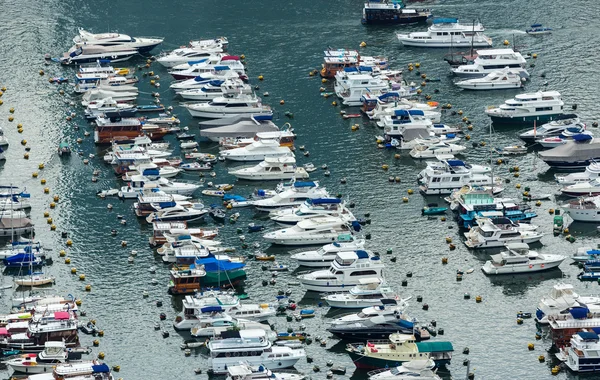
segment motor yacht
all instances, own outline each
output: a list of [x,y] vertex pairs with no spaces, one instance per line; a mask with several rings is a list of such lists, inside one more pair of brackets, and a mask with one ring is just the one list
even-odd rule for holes
[[428,9],[424,9],[406,8],[403,3],[398,3],[382,2],[378,0],[367,0],[364,4],[361,23],[366,24],[413,24],[426,22],[431,16],[431,11]]
[[413,379],[426,380],[442,380],[442,378],[433,371],[436,363],[431,359],[426,360],[413,360],[403,363],[402,365],[390,368],[386,368],[375,370],[368,372],[369,380],[409,380]]
[[460,49],[462,47],[488,47],[492,46],[492,39],[483,34],[484,28],[480,23],[464,24],[459,23],[459,20],[455,18],[439,18],[433,20],[432,24],[426,32],[416,32],[405,34],[397,34],[398,40],[405,46],[423,47],[432,48],[444,48],[451,47]]
[[557,267],[565,260],[566,256],[540,253],[529,249],[529,246],[525,243],[510,243],[506,245],[506,251],[491,256],[491,260],[486,261],[482,268],[483,272],[489,275],[516,274],[519,273],[529,273],[552,269]]
[[294,366],[298,361],[306,356],[304,349],[294,349],[284,346],[272,345],[266,336],[266,332],[262,329],[258,330],[251,330],[233,331],[225,335],[222,333],[222,339],[218,340],[212,340],[207,344],[210,351],[210,356],[208,360],[208,365],[214,374],[222,374],[227,373],[229,366],[238,365],[240,361],[256,366],[261,365],[269,369],[286,368]]
[[467,149],[463,146],[454,144],[449,144],[444,142],[440,142],[430,145],[420,144],[414,147],[409,153],[412,158],[417,159],[421,159],[434,158],[440,155],[456,154],[460,154]]
[[252,95],[253,91],[250,85],[246,84],[241,80],[237,78],[233,78],[224,81],[220,80],[212,80],[205,84],[201,87],[182,91],[178,93],[183,99],[197,101],[209,101],[218,97],[222,97],[233,96],[239,94]]
[[229,292],[217,291],[210,291],[208,292],[201,292],[194,296],[186,295],[183,299],[183,311],[176,318],[173,325],[176,330],[188,330],[198,325],[199,321],[204,317],[218,316],[222,318],[224,313],[232,308],[240,305],[239,297]]
[[51,373],[56,366],[63,363],[80,360],[83,354],[88,354],[92,351],[88,348],[67,348],[64,342],[58,341],[48,341],[44,343],[44,350],[37,354],[27,354],[11,358],[4,363],[14,371],[18,373],[32,374]]
[[467,78],[473,78],[482,77],[497,71],[508,69],[512,72],[518,73],[525,72],[526,62],[525,58],[519,53],[509,48],[504,48],[500,49],[477,49],[476,56],[472,64],[465,65],[461,65],[455,68],[451,69],[454,74],[460,77]]
[[600,178],[597,178],[587,182],[579,182],[572,185],[565,186],[560,189],[560,192],[564,195],[574,197],[595,197],[600,195]]
[[336,80],[334,87],[334,90],[337,96],[341,99],[343,104],[347,106],[359,106],[362,104],[361,99],[362,95],[369,93],[378,95],[386,92],[389,88],[389,84],[385,81],[378,77],[374,78],[372,75],[355,72],[356,68],[347,68],[343,71],[339,71],[335,76]]
[[535,123],[541,124],[549,121],[575,117],[572,115],[568,115],[564,113],[564,103],[561,98],[561,94],[556,91],[540,91],[540,92],[516,95],[513,99],[509,99],[499,106],[495,107],[489,107],[484,111],[491,119],[494,125],[532,125]]
[[87,107],[90,105],[98,103],[107,99],[111,98],[116,102],[121,104],[126,103],[131,103],[137,100],[138,95],[138,91],[111,91],[97,88],[85,92],[83,96],[81,102],[82,106]]
[[[425,111],[420,109],[407,109],[402,108],[398,109],[394,109],[389,112],[381,113],[379,116],[379,121],[376,123],[378,127],[384,128],[387,135],[400,135],[400,133],[396,132],[409,126],[422,126],[429,127],[433,125],[432,121],[425,116]],[[393,127],[401,127],[399,128],[391,128]]]
[[300,205],[308,199],[317,199],[329,196],[327,189],[319,187],[319,183],[316,181],[303,182],[295,181],[292,185],[283,190],[272,197],[249,201],[250,205],[255,206],[258,211],[270,211],[285,208],[289,208]]
[[585,168],[593,162],[600,159],[600,141],[586,134],[581,134],[572,136],[572,140],[558,146],[549,150],[543,151],[539,153],[539,157],[550,166],[559,169],[570,169]]
[[519,135],[520,139],[528,143],[533,143],[537,140],[552,137],[560,136],[563,132],[569,128],[577,128],[580,130],[586,130],[586,126],[578,117],[564,119],[554,120],[527,131]]
[[132,37],[126,34],[114,33],[101,33],[95,34],[80,28],[77,36],[73,38],[73,43],[83,45],[115,46],[121,46],[134,49],[141,53],[149,52],[150,51],[163,42],[163,38],[155,37]]
[[465,245],[470,248],[476,249],[481,248],[486,248],[501,247],[507,244],[517,242],[531,244],[539,241],[545,234],[535,231],[537,226],[522,224],[516,224],[512,222],[507,218],[479,218],[477,222],[479,224],[463,235],[466,237]]
[[261,99],[255,96],[247,95],[242,94],[234,97],[218,97],[206,103],[192,103],[185,106],[193,117],[212,118],[222,118],[234,116],[249,115],[247,116],[258,115],[272,115],[272,111],[270,107],[262,104]]
[[441,113],[438,111],[436,102],[420,103],[398,95],[393,91],[380,95],[366,94],[362,96],[363,105],[361,109],[371,120],[380,120],[381,116],[389,114],[392,115],[396,109],[405,109],[403,110],[418,109],[424,111],[427,118],[436,123],[440,122]]
[[136,199],[141,190],[151,187],[155,187],[168,194],[178,194],[187,196],[191,196],[195,191],[202,186],[199,184],[184,182],[177,182],[171,181],[165,178],[158,178],[155,180],[151,180],[142,175],[136,175],[131,177],[131,181],[127,185],[122,187],[118,195],[120,198],[131,199]]
[[339,293],[327,295],[323,298],[331,308],[336,308],[351,309],[382,305],[382,299],[394,299],[398,297],[391,287],[379,278],[375,277],[371,278],[365,278],[361,279],[359,284],[350,289],[349,293]]
[[326,244],[335,241],[340,234],[351,232],[351,229],[360,230],[360,225],[357,221],[352,222],[348,219],[341,217],[318,217],[303,220],[299,222],[294,226],[271,232],[266,233],[263,237],[267,242],[279,245],[309,245]]
[[294,178],[297,179],[305,179],[309,177],[309,175],[303,167],[296,166],[296,159],[292,156],[283,156],[285,157],[273,158],[266,157],[266,159],[255,166],[245,168],[230,170],[228,173],[240,179],[251,180],[286,180]]
[[516,89],[523,87],[523,79],[520,72],[514,69],[506,69],[498,71],[493,71],[483,77],[463,80],[459,81],[455,83],[456,86],[467,90],[493,90]]
[[181,206],[175,206],[166,208],[165,208],[158,212],[149,214],[146,218],[146,220],[150,225],[154,222],[185,221],[189,222],[198,220],[203,218],[208,212],[208,210],[204,208],[189,208]]
[[263,366],[262,365],[253,367],[247,364],[243,363],[244,364],[232,365],[227,368],[228,377],[224,380],[301,380],[306,379],[304,375],[295,373],[271,371]]
[[[443,160],[427,162],[427,167],[419,173],[418,179],[420,184],[419,190],[425,195],[444,194],[450,194],[454,191],[467,185],[480,186],[486,186],[501,185],[501,179],[500,184],[494,183],[491,177],[485,174],[476,174],[472,172],[462,160]],[[484,167],[476,166],[482,170]]]
[[281,157],[292,155],[290,148],[285,146],[281,146],[278,140],[274,139],[262,139],[252,142],[251,144],[243,147],[226,150],[221,152],[220,156],[232,161],[262,161],[266,158]]
[[193,78],[175,81],[168,86],[178,94],[184,91],[201,89],[211,82],[216,81],[223,82],[229,80],[240,80],[240,75],[235,71],[230,69],[226,66],[219,66],[208,72],[205,72]]
[[565,214],[568,214],[575,222],[581,222],[600,223],[600,196],[581,198],[561,205],[561,208]]
[[239,79],[247,80],[247,76],[245,72],[245,67],[239,60],[238,56],[220,55],[218,56],[212,56],[196,62],[192,62],[179,65],[172,68],[168,73],[176,80],[182,80],[195,78],[206,73],[215,73],[219,71],[223,71],[232,70],[237,73]]
[[318,292],[347,292],[354,286],[360,284],[360,279],[377,277],[382,279],[384,265],[378,257],[367,251],[360,250],[352,252],[338,252],[336,258],[331,264],[329,269],[315,271],[310,273],[299,275],[298,279],[307,290]]
[[278,210],[270,211],[269,218],[278,224],[284,226],[292,226],[303,220],[312,218],[325,216],[338,217],[343,217],[351,220],[355,220],[351,212],[346,206],[345,202],[338,198],[308,198],[300,206],[294,207],[288,207]]
[[558,353],[556,353],[556,357],[565,364],[568,368],[574,372],[583,374],[590,373],[598,373],[600,364],[600,336],[592,329],[577,332],[570,338],[570,344],[566,347],[561,347]]
[[237,319],[232,317],[227,314],[222,314],[222,316],[208,320],[203,320],[190,329],[190,332],[193,337],[210,338],[218,338],[222,337],[222,334],[235,329],[243,330],[258,329],[262,329],[267,332],[267,336],[275,334],[269,325],[258,322],[242,319]]
[[78,361],[63,363],[58,363],[54,365],[54,368],[51,368],[47,374],[34,374],[24,379],[26,380],[54,380],[61,379],[84,380],[114,380],[114,377],[109,366],[108,365],[97,360],[93,360],[91,361]]
[[542,298],[537,308],[535,318],[536,322],[545,325],[549,323],[549,319],[563,314],[571,308],[575,307],[586,306],[592,312],[596,313],[600,312],[600,296],[581,296],[575,292],[573,285],[560,282],[554,285],[549,295]]
[[355,239],[353,235],[349,234],[340,234],[333,243],[327,244],[317,250],[300,252],[292,255],[291,258],[297,261],[301,266],[318,268],[323,267],[329,267],[331,263],[336,257],[338,252],[352,252],[358,250],[363,250],[365,241],[364,239]]
[[564,144],[568,142],[574,140],[579,142],[593,139],[593,132],[591,131],[580,130],[579,128],[569,128],[558,136],[550,137],[541,139],[537,139],[535,142],[545,149],[550,149]]
[[180,48],[159,56],[156,60],[158,63],[167,68],[171,68],[181,64],[197,61],[210,58],[210,57],[223,52],[223,47],[219,44],[214,44],[203,47],[186,47]]
[[75,45],[71,48],[59,58],[60,63],[66,65],[88,63],[95,62],[99,60],[113,62],[119,62],[128,60],[139,53],[136,49],[125,46],[112,46],[90,45]]

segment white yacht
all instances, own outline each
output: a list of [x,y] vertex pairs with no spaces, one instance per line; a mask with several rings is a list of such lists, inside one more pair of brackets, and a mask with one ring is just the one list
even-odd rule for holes
[[90,105],[95,104],[108,98],[111,98],[118,103],[129,103],[133,102],[137,99],[138,95],[138,91],[111,91],[103,89],[93,89],[85,92],[82,97],[81,106],[87,107]]
[[415,32],[407,34],[397,34],[398,40],[405,46],[425,47],[434,48],[444,48],[451,47],[459,49],[469,47],[488,47],[492,46],[492,39],[483,34],[484,28],[481,23],[462,24],[455,18],[440,18],[433,20],[432,25],[428,28],[427,32]]
[[544,138],[535,140],[536,144],[538,144],[542,147],[546,149],[550,149],[565,144],[569,141],[573,141],[574,140],[579,141],[592,140],[594,136],[592,131],[588,131],[580,129],[577,127],[572,127],[574,128],[569,128],[563,132],[559,136],[549,137]]
[[65,343],[61,341],[46,341],[44,345],[44,350],[37,354],[27,354],[14,357],[5,361],[4,364],[11,368],[14,372],[21,373],[32,374],[51,373],[56,366],[71,360],[75,361],[81,359],[82,353],[91,353],[90,349],[85,349],[81,348],[75,349],[71,348],[67,349]]
[[130,171],[128,171],[120,178],[125,182],[129,182],[136,177],[135,176],[141,175],[151,180],[155,180],[159,178],[172,178],[176,176],[183,171],[183,169],[172,167],[174,166],[159,166],[152,162],[148,162],[130,166]]
[[246,146],[227,150],[221,152],[220,156],[232,161],[261,161],[268,157],[272,158],[275,157],[283,157],[292,155],[290,148],[286,146],[281,146],[279,141],[275,139],[260,139]]
[[394,109],[379,115],[379,121],[376,123],[378,127],[385,128],[386,135],[400,135],[403,129],[409,126],[420,126],[431,127],[433,123],[430,118],[425,116],[425,111],[420,109],[408,109],[402,108],[396,109]]
[[227,311],[227,314],[235,318],[249,320],[259,322],[264,322],[269,318],[275,316],[276,310],[272,307],[267,304],[241,304],[232,308]]
[[459,77],[465,77],[469,78],[482,77],[494,72],[507,68],[509,69],[513,69],[518,73],[525,70],[526,60],[520,53],[508,48],[503,48],[501,49],[481,49],[476,52],[477,56],[472,64],[462,65],[452,69],[452,72]]
[[[421,103],[406,99],[397,95],[392,91],[390,92],[376,96],[372,94],[367,94],[363,95],[363,101],[364,105],[363,110],[370,120],[380,120],[380,117],[387,114],[393,114],[396,109],[402,109],[406,110],[413,109],[418,109],[424,111],[426,116],[433,122],[439,123],[441,115],[435,102]],[[367,106],[371,103],[374,105]]]
[[512,243],[519,242],[528,244],[537,242],[542,238],[544,234],[536,231],[538,226],[522,224],[516,224],[505,218],[498,218],[494,219],[486,218],[478,218],[478,225],[463,235],[466,237],[465,246],[476,249],[481,248],[486,248],[501,247],[507,244]]
[[178,80],[191,79],[206,73],[212,73],[216,71],[233,70],[238,74],[238,78],[246,80],[245,67],[239,60],[237,56],[218,55],[209,57],[196,62],[185,63],[174,67],[168,72],[174,79]]
[[212,291],[205,293],[201,293],[197,296],[185,296],[183,300],[183,312],[179,314],[173,324],[175,330],[188,330],[197,325],[202,317],[220,315],[232,308],[240,305],[240,299],[235,295],[227,292]]
[[177,93],[188,90],[197,90],[202,88],[206,85],[213,81],[239,80],[240,76],[237,72],[226,67],[218,67],[211,71],[203,73],[193,78],[175,81],[168,86]]
[[74,92],[81,94],[93,89],[101,89],[110,91],[121,92],[138,92],[138,88],[134,85],[138,82],[137,78],[129,78],[121,76],[115,76],[113,77],[109,77],[105,79],[100,79],[92,81],[76,81],[76,84],[74,88]]
[[466,147],[461,145],[451,144],[443,142],[439,142],[430,145],[420,144],[414,147],[409,153],[412,158],[417,159],[435,158],[436,156],[443,155],[449,155],[459,154],[466,150]]
[[340,326],[354,324],[352,323],[367,321],[373,318],[395,316],[402,314],[409,304],[403,300],[396,301],[395,299],[384,299],[381,305],[377,305],[363,308],[360,312],[344,315],[335,319],[330,322],[330,326]]
[[364,308],[372,306],[382,305],[381,299],[398,299],[398,297],[391,287],[386,284],[383,280],[377,277],[371,278],[363,278],[359,280],[359,284],[351,288],[348,293],[337,293],[328,295],[323,298],[331,308],[337,308],[352,309],[355,308]]
[[297,167],[295,158],[291,156],[284,156],[286,157],[274,158],[266,158],[256,166],[232,170],[228,173],[240,179],[251,180],[286,180],[294,178],[297,179],[305,179],[309,177],[309,175],[303,167]]
[[161,55],[155,60],[164,67],[171,68],[183,63],[187,63],[202,60],[223,52],[223,47],[218,44],[214,44],[214,45],[202,47],[187,47],[176,49],[169,53]]
[[[249,115],[229,117],[220,119],[214,119],[207,122],[222,122],[217,125],[204,125],[205,121],[200,123],[200,136],[205,137],[211,141],[216,142],[241,138],[254,138],[259,133],[263,133],[267,132],[272,133],[284,132],[285,128],[280,129],[272,120],[272,115],[265,114],[263,115]],[[276,135],[268,137],[283,139],[285,137]],[[286,133],[293,131],[288,128]]]
[[574,221],[581,222],[600,223],[600,196],[596,196],[592,197],[582,198],[560,205],[564,213],[569,215]]
[[165,208],[157,212],[149,214],[146,218],[146,221],[150,224],[157,221],[167,222],[168,221],[193,221],[201,219],[208,213],[208,209],[202,208],[189,208],[181,206],[175,206],[171,207]]
[[548,324],[549,322],[548,318],[556,317],[568,311],[571,307],[586,306],[592,312],[596,313],[600,312],[600,296],[581,296],[574,291],[573,285],[564,283],[559,283],[554,285],[549,295],[542,298],[537,308],[535,318],[536,322],[543,324]]
[[232,365],[227,368],[228,377],[224,380],[303,380],[306,378],[304,375],[287,372],[275,372],[262,366],[255,366],[253,367],[245,363],[237,365]]
[[227,331],[232,331],[236,329],[242,330],[257,329],[262,329],[266,331],[268,336],[270,331],[272,336],[276,335],[268,324],[242,319],[236,319],[226,314],[223,315],[223,316],[200,322],[190,329],[191,336],[206,338],[220,338],[222,333],[227,333]]
[[598,373],[600,365],[600,338],[597,333],[593,331],[584,330],[576,333],[571,337],[569,345],[560,348],[556,356],[559,360],[563,361],[568,368],[574,372],[583,374],[590,373]]
[[458,87],[469,90],[493,90],[516,89],[523,88],[523,80],[520,72],[514,69],[503,69],[505,70],[493,71],[483,77],[463,80],[457,82],[454,84]]
[[361,98],[364,94],[369,93],[378,95],[383,93],[389,89],[389,86],[387,82],[378,77],[374,77],[368,74],[357,73],[350,71],[340,71],[335,75],[336,81],[334,86],[334,90],[337,96],[342,100],[342,104],[349,106],[360,106],[362,103]]
[[112,46],[90,45],[75,45],[66,52],[59,59],[60,63],[67,65],[72,64],[78,64],[95,62],[99,60],[107,60],[111,62],[119,62],[127,60],[140,53],[136,49],[125,46]]
[[305,274],[299,275],[298,279],[307,290],[318,292],[348,292],[354,286],[360,284],[360,280],[367,278],[372,279],[373,277],[382,278],[385,265],[381,262],[380,258],[367,251],[361,250],[350,252],[338,252],[336,257],[329,269],[319,270]]
[[150,51],[163,42],[163,38],[157,37],[132,37],[126,34],[114,33],[101,33],[95,34],[80,28],[77,36],[72,39],[75,44],[95,45],[106,46],[122,46],[134,49],[141,53],[148,52]]
[[528,143],[534,143],[536,140],[551,137],[559,136],[569,128],[579,128],[585,131],[586,125],[581,122],[579,118],[575,117],[574,118],[560,119],[551,121],[535,128],[527,131],[519,135],[520,139]]
[[560,189],[560,192],[564,195],[574,197],[583,197],[587,196],[591,197],[600,196],[600,178],[597,178],[587,182],[578,182],[572,185],[565,186]]
[[369,377],[368,380],[443,380],[434,370],[435,366],[435,362],[432,358],[427,360],[412,360],[408,362],[404,362],[402,365],[390,368],[385,368],[368,372]]
[[[418,180],[421,184],[419,188],[421,192],[426,195],[445,194],[450,194],[454,191],[467,185],[478,186],[490,186],[494,185],[491,177],[485,174],[476,174],[472,172],[462,160],[442,160],[427,162],[427,167],[419,173]],[[476,166],[482,170],[486,168]]]
[[489,275],[516,274],[519,273],[529,273],[552,269],[559,266],[565,260],[566,256],[540,253],[529,249],[529,246],[525,243],[510,243],[506,245],[507,250],[495,255],[490,256],[492,260],[486,261],[482,268],[483,272]]
[[210,81],[199,88],[190,89],[179,92],[179,95],[184,99],[198,101],[209,101],[215,98],[220,97],[231,96],[239,94],[252,95],[253,91],[250,85],[246,84],[238,78],[234,78],[223,81],[221,80],[214,80]]
[[485,111],[495,125],[511,125],[540,123],[544,123],[553,120],[567,118],[568,116],[564,114],[564,103],[561,98],[561,94],[556,91],[542,91],[534,93],[516,95],[513,99],[509,99],[499,106],[495,107],[488,107]]
[[272,197],[254,200],[250,201],[249,204],[256,207],[257,210],[262,211],[270,211],[280,209],[291,208],[301,204],[307,200],[324,198],[329,196],[327,189],[319,187],[319,183],[315,181],[304,182],[294,181],[294,183]]
[[269,215],[270,219],[280,225],[287,226],[294,225],[303,220],[323,216],[340,217],[344,217],[350,220],[355,220],[352,213],[346,206],[345,202],[338,198],[309,198],[297,207],[287,208],[271,211]]
[[238,332],[233,331],[219,340],[212,340],[207,344],[210,351],[209,364],[209,369],[216,374],[222,374],[227,373],[229,366],[237,365],[242,361],[254,366],[261,365],[269,369],[286,368],[294,366],[298,360],[306,356],[304,349],[294,349],[284,346],[273,346],[266,336],[266,331],[262,330],[243,330]]
[[140,191],[151,186],[159,189],[168,194],[177,194],[190,196],[202,186],[199,184],[184,182],[174,182],[164,178],[157,178],[156,180],[152,180],[142,175],[136,175],[131,177],[131,181],[127,185],[122,187],[118,195],[122,198],[129,199],[136,199]]
[[218,97],[206,103],[199,103],[187,104],[186,107],[193,117],[211,118],[221,118],[246,115],[272,115],[272,111],[270,107],[262,104],[260,98],[255,96],[242,94],[234,97]]
[[[326,244],[335,241],[338,236],[343,233],[347,233],[351,231],[350,220],[338,217],[318,217],[316,218],[306,219],[291,227],[267,233],[262,237],[269,243],[281,245],[307,245]],[[354,225],[358,222],[352,222]]]
[[340,234],[333,243],[327,244],[315,251],[306,251],[298,253],[292,255],[291,258],[297,261],[301,266],[310,267],[329,267],[331,263],[336,257],[338,252],[351,252],[364,249],[365,239],[355,239],[353,235],[349,234]]

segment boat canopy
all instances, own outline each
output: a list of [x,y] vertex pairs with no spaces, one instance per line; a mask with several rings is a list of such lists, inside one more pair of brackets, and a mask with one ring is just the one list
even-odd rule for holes
[[465,166],[465,163],[463,161],[459,160],[447,160],[448,165],[456,167],[457,166]]
[[349,242],[353,241],[353,235],[349,234],[339,234],[337,238],[337,242],[334,242],[333,245],[338,247],[340,246],[338,242]]
[[373,68],[368,66],[359,66],[359,71],[370,72],[374,71],[373,70]]
[[577,335],[579,335],[581,339],[585,340],[589,340],[598,341],[600,338],[595,332],[581,331],[582,332],[577,332]]
[[230,67],[228,66],[216,66],[215,65],[214,70],[218,71],[225,70],[230,70]]
[[240,58],[239,56],[227,55],[228,56],[223,56],[221,60],[224,61],[229,61],[233,60],[238,61],[240,60]]
[[231,194],[226,194],[223,196],[223,200],[226,201],[232,200],[233,201],[239,202],[243,202],[247,200],[247,199],[239,195]]
[[363,278],[359,279],[359,283],[362,284],[380,284],[382,281],[383,280],[377,277],[370,277],[368,278]]
[[293,185],[293,186],[298,188],[309,187],[315,187],[317,186],[316,182],[312,181],[309,181],[305,182],[295,182]]
[[396,305],[397,303],[397,301],[393,299],[381,299],[381,303],[384,305],[388,304],[389,305]]
[[586,251],[586,254],[589,255],[600,255],[600,250],[595,250],[594,249]]
[[399,94],[396,92],[388,92],[384,94],[383,94],[378,97],[378,99],[383,100],[387,99],[391,97],[392,98],[399,98]]
[[9,336],[10,334],[7,328],[0,328],[0,336]]
[[397,325],[403,328],[411,329],[414,327],[414,323],[404,319],[400,319],[397,321]]
[[408,116],[409,114],[407,110],[401,109],[399,110],[395,110],[394,113],[395,116]]
[[342,202],[342,200],[338,198],[319,198],[315,199],[309,199],[306,201],[310,204],[316,205],[321,204],[338,204]]
[[454,351],[453,347],[451,342],[439,341],[434,341],[430,342],[420,342],[416,343],[419,352],[429,352],[433,353],[442,352],[450,352]]
[[573,162],[589,160],[590,159],[600,157],[600,140],[589,140],[589,142],[585,144],[578,144],[573,141],[568,141],[564,144],[546,151],[539,152],[539,155],[543,161],[564,161]]
[[62,312],[54,312],[54,318],[57,320],[66,320],[70,319],[70,313],[65,311],[60,311]]
[[419,116],[424,116],[424,112],[423,110],[411,109],[412,110],[408,110],[408,112],[410,115]]
[[573,140],[578,141],[586,141],[594,139],[592,138],[594,137],[588,134],[577,134],[572,136]]
[[95,373],[110,373],[110,369],[108,365],[104,363],[96,365],[92,365],[92,371]]
[[542,27],[542,24],[536,23],[534,24],[533,25],[532,23],[531,28],[537,28]]
[[220,306],[207,306],[202,308],[199,310],[203,313],[220,312],[221,312],[225,310]]
[[359,250],[355,251],[356,254],[358,259],[368,258],[369,256],[368,252],[364,250]]
[[209,84],[212,86],[216,86],[214,87],[220,86],[225,82],[222,80],[211,80],[210,82],[209,80]]
[[195,264],[190,266],[190,269],[200,265],[203,265],[206,272],[228,271],[240,269],[244,267],[246,263],[232,262],[225,260],[219,260],[214,257],[205,258],[196,260]]
[[580,307],[573,307],[569,309],[570,314],[576,319],[586,319],[589,312],[589,310],[586,306],[582,306]]
[[204,59],[196,60],[188,62],[188,65],[191,66],[193,65],[202,63],[207,61],[207,58]]
[[251,118],[256,121],[259,121],[272,120],[273,116],[272,114],[265,114],[261,115],[253,115]]
[[344,70],[344,72],[358,72],[358,68],[356,67],[345,67]]
[[458,19],[456,18],[438,18],[433,20],[433,24],[437,24],[454,23],[458,23]]

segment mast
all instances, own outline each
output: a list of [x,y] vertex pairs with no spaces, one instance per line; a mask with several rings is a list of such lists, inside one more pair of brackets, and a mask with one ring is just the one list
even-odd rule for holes
[[470,56],[472,57],[473,55],[474,36],[475,34],[475,20],[473,20],[472,27],[472,34],[471,43]]

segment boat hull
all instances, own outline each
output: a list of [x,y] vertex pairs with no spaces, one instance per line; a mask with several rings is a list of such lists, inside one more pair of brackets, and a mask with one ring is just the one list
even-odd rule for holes
[[195,110],[188,108],[188,110],[193,117],[212,119],[226,118],[231,117],[249,116],[264,115],[272,115],[272,111],[266,111],[259,109],[254,110],[250,110],[246,112],[229,113],[227,112],[217,111]]
[[517,115],[513,116],[501,116],[495,115],[488,113],[494,126],[529,126],[533,127],[534,123],[540,125],[555,120],[561,120],[567,118],[572,118],[574,115],[567,115],[560,113],[556,113],[540,115],[520,116]]
[[322,293],[333,292],[347,292],[355,286],[360,284],[357,279],[355,282],[348,282],[344,283],[336,281],[327,281],[311,280],[307,279],[299,278],[300,282],[306,290],[311,291]]
[[428,48],[448,48],[450,47],[460,49],[460,47],[470,48],[471,47],[488,47],[492,46],[492,41],[485,39],[476,39],[472,41],[470,38],[460,39],[435,40],[417,39],[412,39],[407,37],[407,35],[398,35],[398,39],[404,46]]
[[212,287],[217,287],[226,288],[237,285],[247,278],[245,271],[240,269],[241,270],[236,270],[225,273],[211,272],[207,272],[205,276],[202,277],[200,283],[174,284],[171,285],[168,290],[169,294],[177,295],[184,294],[193,294],[199,291],[203,288]]
[[343,340],[360,341],[388,339],[390,334],[399,332],[402,333],[412,334],[413,333],[412,329],[403,329],[397,325],[396,327],[361,329],[354,328],[348,329],[343,329],[331,327],[326,330],[333,335]]
[[[288,359],[284,358],[274,358],[268,359],[265,354],[264,356],[250,356],[221,358],[217,361],[212,358],[209,358],[209,366],[214,374],[226,374],[228,366],[238,365],[241,359],[242,360],[252,366],[262,366],[271,370],[293,367],[297,363],[300,358],[300,355]],[[302,350],[302,356],[304,356],[304,350]]]
[[596,223],[600,223],[600,210],[596,209],[580,209],[564,208],[564,212],[568,214],[574,221],[579,222]]
[[499,90],[514,89],[518,89],[522,87],[521,83],[506,83],[502,84],[486,83],[468,83],[460,82],[456,83],[457,87],[467,90],[477,91],[480,90]]
[[343,232],[339,231],[331,234],[325,235],[314,236],[306,237],[290,238],[276,237],[271,238],[267,237],[263,238],[268,242],[278,245],[290,245],[294,246],[315,245],[321,245],[328,244],[334,242],[339,234]]
[[333,308],[348,309],[354,309],[370,307],[374,306],[381,305],[381,301],[379,299],[365,300],[366,299],[358,300],[347,300],[343,301],[339,300],[327,300],[326,301],[329,306]]
[[508,267],[495,267],[486,263],[482,268],[483,272],[489,275],[519,274],[523,273],[527,273],[538,272],[552,269],[558,267],[563,260],[556,262],[538,263],[534,264],[512,265]]
[[464,242],[467,247],[475,249],[484,248],[488,248],[503,247],[507,244],[512,243],[517,243],[515,242],[530,244],[538,242],[543,237],[540,235],[538,236],[525,238],[521,239],[521,238],[517,239],[498,241],[493,241],[475,242],[469,239]]

